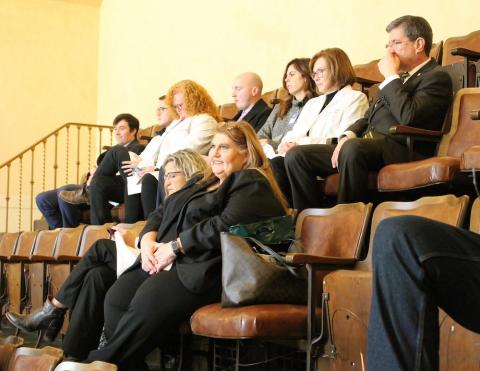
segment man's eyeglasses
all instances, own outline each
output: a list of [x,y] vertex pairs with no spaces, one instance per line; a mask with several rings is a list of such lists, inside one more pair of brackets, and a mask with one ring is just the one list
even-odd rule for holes
[[323,76],[326,70],[328,70],[328,68],[323,68],[321,69],[317,69],[317,70],[312,72],[311,75],[312,79],[315,79],[317,75],[319,76]]
[[166,107],[158,107],[157,110],[157,112],[163,112],[169,109]]
[[405,43],[410,42],[410,40],[405,40],[401,41],[395,40],[393,41],[391,41],[386,44],[385,43],[385,48],[396,48]]

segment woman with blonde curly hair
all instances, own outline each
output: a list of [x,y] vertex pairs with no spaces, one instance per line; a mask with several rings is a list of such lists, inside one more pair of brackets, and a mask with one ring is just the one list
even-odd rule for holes
[[[166,129],[163,135],[163,140],[158,153],[157,167],[159,170],[168,155],[181,149],[190,148],[203,155],[207,154],[211,140],[218,125],[219,113],[217,106],[204,87],[192,80],[182,80],[169,88],[166,97],[165,102],[175,113],[177,117]],[[163,184],[163,175],[161,171],[159,173],[147,174],[144,178],[142,184],[142,203],[145,217],[159,205],[163,202],[164,195]]]

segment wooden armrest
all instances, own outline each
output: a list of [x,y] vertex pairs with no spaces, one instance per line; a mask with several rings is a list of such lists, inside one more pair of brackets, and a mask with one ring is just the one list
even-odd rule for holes
[[60,263],[71,262],[78,262],[81,258],[80,256],[74,255],[59,255],[56,257],[56,261]]
[[455,48],[451,50],[451,55],[456,56],[461,56],[471,60],[479,60],[480,58],[480,52],[477,52],[469,49],[463,48]]
[[9,263],[10,262],[16,262],[27,261],[31,259],[28,256],[12,255],[8,258]]
[[55,261],[55,258],[52,256],[32,255],[29,260],[32,262],[36,262],[51,261]]
[[470,116],[472,120],[480,120],[480,110],[474,110],[470,112]]
[[113,146],[105,145],[102,147],[102,149],[107,151],[111,149],[112,147]]
[[357,76],[355,78],[355,82],[361,84],[361,85],[370,86],[380,83],[380,81],[372,80]]
[[311,264],[317,264],[340,265],[354,265],[357,260],[353,258],[345,258],[325,256],[321,256],[313,255],[302,253],[292,253],[286,255],[285,259],[287,263],[296,265]]
[[393,134],[410,135],[423,136],[433,138],[439,138],[439,139],[443,136],[443,132],[439,131],[435,131],[422,129],[405,125],[397,125],[395,126],[391,126],[389,129],[390,133]]

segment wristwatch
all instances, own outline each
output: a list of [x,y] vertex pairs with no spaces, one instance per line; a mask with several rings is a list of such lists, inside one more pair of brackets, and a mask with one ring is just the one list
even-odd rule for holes
[[176,240],[173,240],[169,243],[171,244],[172,252],[176,255],[174,256],[178,257],[182,255],[182,253],[180,249]]

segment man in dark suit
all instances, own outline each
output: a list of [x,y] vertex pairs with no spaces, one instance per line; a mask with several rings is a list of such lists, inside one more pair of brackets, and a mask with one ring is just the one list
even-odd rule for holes
[[[377,170],[388,164],[409,161],[405,136],[389,134],[389,127],[400,124],[431,130],[441,130],[446,113],[452,100],[452,85],[450,77],[428,56],[432,45],[432,30],[427,21],[421,17],[411,16],[403,16],[392,21],[386,28],[389,38],[385,55],[378,64],[380,72],[384,75],[385,79],[380,85],[379,99],[370,108],[364,117],[353,124],[341,137],[337,145],[313,145],[297,146],[288,152],[285,161],[286,169],[292,189],[293,206],[300,210],[310,207],[322,207],[324,197],[318,189],[317,176],[327,176],[338,171],[339,175],[338,203],[365,201],[367,197],[368,185],[368,171]],[[425,146],[416,150],[415,157],[422,158],[432,156],[435,148]]]
[[[129,152],[133,152],[139,155],[145,147],[139,143],[136,138],[139,127],[139,122],[137,118],[130,114],[119,114],[114,121],[114,134],[118,144],[109,150],[91,178],[91,182],[88,189],[89,190],[91,210],[91,224],[96,225],[100,225],[112,221],[110,211],[111,207],[108,201],[120,202],[124,202],[126,198],[126,174],[116,175],[117,171],[117,160],[120,147],[125,147]],[[131,160],[127,151],[121,151],[126,157],[122,160]]]
[[261,78],[256,74],[252,72],[246,72],[236,77],[232,86],[232,96],[237,107],[240,110],[233,119],[235,121],[239,121],[243,120],[251,124],[257,133],[265,122],[271,112],[271,108],[267,104],[261,97],[263,85]]

